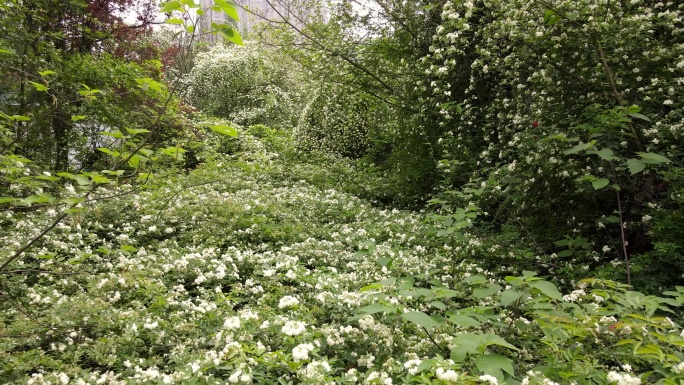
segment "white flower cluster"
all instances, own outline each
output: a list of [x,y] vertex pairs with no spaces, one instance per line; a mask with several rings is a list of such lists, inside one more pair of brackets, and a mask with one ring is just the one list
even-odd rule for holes
[[298,305],[299,305],[299,301],[296,297],[292,296],[283,296],[279,301],[278,308],[282,309],[288,307],[294,307]]
[[619,385],[640,385],[642,380],[638,377],[627,373],[619,373],[614,371],[610,371],[607,376],[607,380],[611,383]]
[[309,357],[309,353],[314,350],[314,345],[310,343],[303,343],[305,344],[300,344],[293,348],[292,353],[293,361],[298,362],[303,360],[307,360]]

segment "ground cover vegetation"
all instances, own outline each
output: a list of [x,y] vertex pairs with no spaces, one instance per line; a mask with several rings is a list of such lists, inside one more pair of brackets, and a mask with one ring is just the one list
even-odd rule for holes
[[[0,229],[0,382],[33,384],[242,383],[287,384],[684,384],[682,215],[681,90],[684,71],[684,6],[676,2],[633,1],[344,1],[321,8],[320,2],[269,2],[277,15],[242,37],[235,28],[240,4],[216,0],[210,10],[226,14],[229,21],[203,30],[206,9],[191,0],[166,1],[160,5],[168,29],[153,31],[157,6],[154,2],[72,0],[65,2],[33,0],[0,3]],[[137,24],[127,23],[113,11],[139,4]],[[220,34],[224,41],[211,47],[201,43],[203,34]]]

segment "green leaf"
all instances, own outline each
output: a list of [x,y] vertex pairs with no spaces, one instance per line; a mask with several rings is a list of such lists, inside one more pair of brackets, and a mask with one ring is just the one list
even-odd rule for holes
[[610,182],[609,180],[604,178],[600,178],[593,181],[592,180],[592,185],[596,191],[597,190],[602,189],[602,188],[607,186]]
[[79,174],[79,175],[69,173],[65,172],[62,172],[57,174],[58,176],[74,180],[80,185],[88,185],[90,184],[90,180],[87,176]]
[[170,1],[163,6],[160,10],[159,12],[162,13],[170,13],[174,11],[183,11],[183,9],[179,1],[175,0],[171,1]]
[[76,122],[81,120],[86,119],[86,116],[78,115],[74,116],[72,116],[71,119],[72,122]]
[[592,151],[587,151],[588,154],[597,155],[603,159],[606,160],[610,161],[619,159],[620,158],[614,156],[614,154],[612,150],[607,148],[604,148],[604,149]]
[[50,70],[45,70],[47,71],[42,71],[38,72],[41,77],[44,77],[50,75],[56,74],[55,72]]
[[380,304],[376,303],[377,304],[372,304],[364,307],[357,310],[358,313],[362,314],[362,316],[378,313],[382,312],[383,313],[393,313],[396,309],[396,307],[393,307]]
[[557,256],[563,258],[572,256],[574,253],[574,251],[570,250],[564,250],[557,253]]
[[126,128],[127,132],[133,135],[144,133],[148,133],[152,131],[145,129],[136,129]]
[[0,54],[3,54],[12,55],[16,54],[16,51],[12,49],[6,48],[0,48]]
[[184,21],[182,19],[178,18],[170,18],[166,20],[165,21],[166,24],[179,25],[183,25],[184,23]]
[[112,180],[104,176],[97,174],[95,174],[91,176],[93,182],[100,184],[104,184],[111,183],[112,181]]
[[482,299],[491,296],[503,288],[499,285],[495,284],[491,284],[486,288],[477,288],[473,290],[473,296],[478,299]]
[[241,37],[239,33],[235,30],[232,28],[229,27],[221,29],[220,28],[219,32],[225,39],[234,43],[238,45],[243,45],[243,42]]
[[412,312],[408,312],[400,314],[402,318],[424,328],[428,331],[435,327],[441,326],[442,324],[434,319],[434,318],[430,316],[425,313],[418,311],[414,311]]
[[491,334],[485,334],[482,336],[486,337],[486,343],[488,346],[491,345],[496,345],[508,348],[514,350],[519,350],[518,348],[504,340],[503,338],[497,335]]
[[121,131],[117,130],[116,131],[110,132],[100,132],[100,135],[108,136],[113,137],[119,139],[124,139],[124,137]]
[[[486,374],[494,375],[495,377],[503,371],[511,375],[511,376],[515,375],[513,366],[512,361],[508,358],[498,354],[489,354],[487,355],[482,355],[477,357],[475,361],[477,368],[482,372]],[[502,381],[503,377],[498,379]]]
[[377,262],[380,266],[385,267],[389,265],[389,264],[392,260],[392,258],[381,257],[377,259]]
[[186,26],[186,31],[191,34],[193,34],[195,30],[195,27],[193,25],[190,25]]
[[436,364],[439,362],[435,359],[426,359],[428,360],[423,360],[418,366],[416,369],[418,373],[431,368]]
[[630,159],[626,162],[631,174],[632,175],[637,174],[645,169],[645,164],[639,160],[637,159]]
[[41,92],[49,90],[47,89],[49,88],[45,85],[40,83],[32,82],[34,81],[29,81],[34,87],[36,90]]
[[475,319],[464,315],[458,314],[452,314],[448,319],[448,320],[457,325],[463,327],[476,327],[481,325],[481,323]]
[[628,115],[631,117],[643,120],[649,122],[651,122],[651,120],[646,116],[640,113],[629,113]]
[[581,142],[572,148],[564,151],[563,153],[567,155],[574,154],[576,154],[582,151],[584,151],[592,147],[594,143],[593,142],[587,143]]
[[230,126],[226,125],[212,125],[214,126],[209,126],[210,129],[220,134],[229,136],[233,137],[237,137],[238,133],[236,129]]
[[11,115],[13,116],[9,116],[10,120],[17,121],[30,121],[31,119],[30,117],[21,115]]
[[434,301],[429,304],[429,305],[436,308],[442,310],[444,310],[448,307],[443,302],[439,301]]
[[668,163],[672,162],[667,158],[659,154],[649,152],[647,153],[641,152],[636,153],[641,157],[643,162],[649,164],[653,164]]
[[530,286],[538,290],[543,294],[550,298],[558,300],[562,300],[562,295],[556,287],[555,285],[550,282],[542,280],[534,281],[529,282]]
[[239,17],[238,13],[236,9],[233,5],[228,2],[224,0],[215,0],[215,4],[219,6],[223,12],[227,15],[232,19],[236,21],[239,21]]
[[120,154],[118,151],[114,151],[107,148],[98,148],[98,150],[102,152],[110,155],[114,157],[118,157]]
[[508,306],[516,301],[520,298],[521,298],[524,293],[513,289],[508,289],[510,290],[506,290],[501,294],[500,301],[501,305],[506,306]]

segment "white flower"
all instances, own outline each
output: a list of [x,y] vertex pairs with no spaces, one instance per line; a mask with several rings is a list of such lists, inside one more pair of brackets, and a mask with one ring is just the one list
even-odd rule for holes
[[605,245],[604,245],[602,249],[603,252],[605,253],[610,251],[612,249],[609,246]]
[[158,322],[157,321],[153,322],[149,322],[150,321],[149,318],[147,323],[146,323],[143,325],[145,329],[154,329],[158,326]]
[[314,347],[313,345],[309,343],[304,343],[306,344],[301,344],[297,346],[293,349],[292,354],[294,362],[298,362],[309,358],[309,352],[313,351]]
[[446,370],[442,368],[438,368],[436,371],[436,375],[438,379],[448,382],[453,382],[455,383],[458,379],[459,375],[455,371],[450,369]]
[[288,307],[293,307],[298,305],[299,304],[299,300],[295,297],[291,296],[285,296],[280,299],[278,306],[281,309]]
[[373,327],[375,324],[374,319],[372,315],[367,315],[358,320],[361,330],[366,330]]
[[235,330],[240,328],[241,324],[240,322],[240,318],[236,316],[232,316],[234,317],[229,317],[225,319],[223,326],[226,329],[231,330]]
[[291,336],[295,336],[299,335],[304,332],[306,328],[306,324],[300,321],[294,321],[290,320],[285,323],[281,329],[282,332],[287,335]]
[[490,375],[483,375],[478,377],[481,382],[487,382],[492,385],[498,385],[498,380],[494,377]]
[[677,373],[678,374],[684,374],[684,362],[681,362],[677,365],[672,367],[673,372]]
[[672,105],[673,103],[673,101],[669,99],[667,100],[666,100],[662,103],[665,105]]
[[633,376],[627,373],[621,374],[614,371],[610,371],[607,376],[607,380],[611,383],[615,383],[618,385],[641,385],[641,380],[639,377]]
[[164,231],[166,232],[164,233],[170,234],[174,232],[174,229],[170,227],[167,227]]
[[69,383],[70,379],[68,375],[62,372],[58,375],[60,381],[63,385],[67,385]]

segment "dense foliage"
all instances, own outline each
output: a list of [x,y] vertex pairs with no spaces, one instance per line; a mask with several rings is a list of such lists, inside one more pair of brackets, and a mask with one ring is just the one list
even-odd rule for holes
[[[151,32],[153,2],[142,0],[136,24],[126,24],[116,12],[134,4],[131,0],[31,0],[0,3],[0,278],[0,382],[35,384],[221,384],[225,383],[304,384],[575,384],[579,385],[684,384],[684,256],[684,180],[681,130],[684,118],[680,99],[684,67],[684,5],[674,2],[586,0],[343,1],[325,7],[303,0],[269,2],[274,11],[245,44],[235,29],[239,8],[226,0],[201,5],[192,0],[170,0],[160,6],[170,28]],[[206,49],[198,41],[211,32],[224,40]]]

